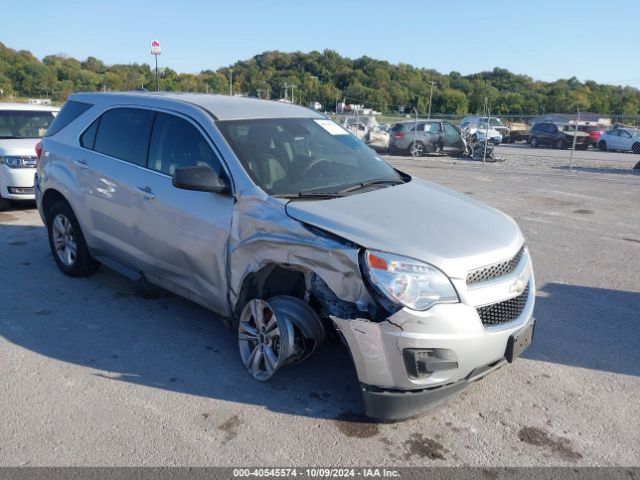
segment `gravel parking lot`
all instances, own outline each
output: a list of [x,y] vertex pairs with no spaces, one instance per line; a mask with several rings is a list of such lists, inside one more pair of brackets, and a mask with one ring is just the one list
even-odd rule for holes
[[441,157],[409,158],[390,157],[391,163],[411,174],[435,181],[488,203],[512,215],[523,229],[532,253],[539,291],[536,308],[537,328],[534,343],[517,362],[494,373],[439,409],[415,419],[391,425],[362,422],[360,396],[349,356],[339,344],[327,343],[306,363],[285,369],[266,385],[252,380],[240,365],[235,336],[205,309],[172,295],[144,290],[105,268],[89,279],[71,279],[60,274],[51,258],[44,229],[35,209],[20,208],[0,214],[0,373],[5,388],[0,389],[0,465],[218,465],[235,466],[300,465],[347,466],[472,465],[495,466],[578,465],[640,465],[640,438],[638,431],[640,384],[640,175],[630,172],[637,155],[577,151],[574,173],[567,170],[569,151],[555,151],[545,160],[544,151],[517,145],[497,148],[508,156],[504,163],[483,166],[478,162]]

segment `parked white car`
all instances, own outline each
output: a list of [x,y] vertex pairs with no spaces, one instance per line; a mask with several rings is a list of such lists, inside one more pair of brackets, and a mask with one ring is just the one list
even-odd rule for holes
[[503,139],[502,134],[492,126],[487,126],[486,121],[485,123],[471,124],[467,127],[472,140],[473,141],[481,142],[485,142],[485,137],[489,143],[496,144],[496,145],[501,143]]
[[615,128],[602,134],[599,139],[598,146],[601,151],[613,150],[630,151],[634,153],[640,154],[640,129],[628,128]]
[[55,107],[15,103],[0,103],[0,211],[8,208],[11,200],[34,200],[34,177],[36,170],[36,145],[52,122],[59,109]]

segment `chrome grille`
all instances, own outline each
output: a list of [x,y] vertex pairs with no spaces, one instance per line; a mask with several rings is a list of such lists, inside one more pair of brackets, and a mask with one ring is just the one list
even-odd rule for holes
[[474,270],[468,273],[466,280],[467,285],[471,285],[477,283],[508,275],[514,271],[520,262],[524,253],[524,245],[515,256],[510,260]]
[[516,319],[521,315],[527,302],[529,290],[529,283],[523,292],[518,296],[511,299],[490,305],[476,308],[484,326],[493,326],[507,323]]

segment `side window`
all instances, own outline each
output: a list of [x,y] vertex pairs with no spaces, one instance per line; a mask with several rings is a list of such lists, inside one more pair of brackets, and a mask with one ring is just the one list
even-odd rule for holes
[[624,130],[620,130],[620,136],[626,138],[630,138],[633,136],[630,133]]
[[444,123],[444,134],[450,137],[456,137],[460,135],[460,131],[455,127],[449,123]]
[[116,108],[106,112],[101,116],[94,143],[94,150],[98,152],[141,166],[146,167],[147,149],[149,134],[153,112],[145,109],[129,108]]
[[96,135],[99,123],[99,119],[96,119],[86,131],[81,135],[80,139],[80,143],[82,147],[92,150],[94,149]]
[[607,132],[607,135],[612,136],[619,136],[619,131],[618,129],[614,129]]
[[151,138],[149,153],[149,168],[172,176],[176,168],[180,167],[202,165],[209,165],[218,175],[222,174],[221,163],[201,133],[189,122],[177,116],[163,113],[158,113],[155,121]]
[[552,124],[548,124],[547,127],[547,131],[550,133],[556,133],[558,130],[556,126],[557,125]]

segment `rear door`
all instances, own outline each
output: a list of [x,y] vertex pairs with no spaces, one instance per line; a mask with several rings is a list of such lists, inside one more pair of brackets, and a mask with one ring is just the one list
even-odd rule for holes
[[633,136],[627,131],[623,129],[620,129],[619,141],[619,147],[621,150],[625,150],[629,151],[632,149],[632,145],[634,140]]
[[142,254],[138,240],[140,217],[140,210],[145,194],[139,187],[145,184],[148,140],[153,118],[153,111],[147,109],[131,107],[117,107],[106,111],[81,134],[80,143],[83,148],[75,161],[80,182],[84,187],[87,215],[90,225],[87,231],[94,254],[102,261],[113,260],[136,271],[140,269],[140,259]]
[[227,292],[227,249],[234,198],[229,194],[221,194],[177,189],[172,184],[172,175],[178,167],[201,165],[209,166],[220,175],[229,178],[219,155],[202,128],[188,117],[175,113],[157,111],[149,144],[148,172],[142,187],[148,195],[141,204],[141,213],[138,242],[142,252],[142,269],[149,280],[219,312],[226,312]]
[[607,132],[605,140],[607,148],[610,149],[617,149],[621,148],[620,145],[620,129],[614,129]]

